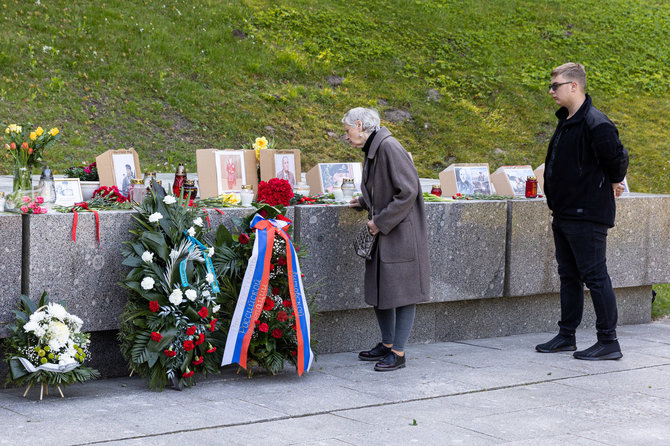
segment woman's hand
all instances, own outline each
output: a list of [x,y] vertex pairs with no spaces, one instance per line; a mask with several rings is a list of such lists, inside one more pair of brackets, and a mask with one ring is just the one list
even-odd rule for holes
[[376,225],[373,220],[369,220],[367,224],[371,235],[375,235],[379,233],[380,231],[378,227]]
[[361,208],[360,202],[359,201],[357,197],[356,198],[352,198],[349,203],[349,207],[352,208]]

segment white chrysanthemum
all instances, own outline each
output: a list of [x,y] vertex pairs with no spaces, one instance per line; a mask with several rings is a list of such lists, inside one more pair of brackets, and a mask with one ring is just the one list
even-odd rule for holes
[[169,295],[169,300],[172,304],[176,306],[180,304],[182,302],[183,298],[183,294],[181,290],[177,289],[176,289]]
[[214,282],[214,277],[212,273],[207,273],[206,278],[205,278],[208,284],[210,284]]
[[76,362],[74,358],[74,354],[76,354],[76,352],[71,354],[63,353],[59,355],[59,365],[63,366]]
[[202,227],[203,225],[203,221],[201,217],[197,217],[197,218],[193,220],[193,223],[198,226]]
[[37,330],[39,326],[37,322],[32,319],[32,316],[31,319],[25,324],[24,324],[23,328],[25,332],[33,332]]
[[174,204],[176,202],[176,198],[172,195],[167,195],[163,198],[163,202],[168,205]]
[[148,251],[144,251],[141,257],[142,260],[146,263],[152,263],[153,261],[154,253]]
[[40,325],[38,325],[36,329],[34,331],[35,336],[39,337],[37,338],[42,338],[46,333],[46,329]]
[[216,304],[218,305],[216,305],[212,308],[212,312],[215,313],[217,313],[219,311],[220,307],[220,305]]
[[64,307],[61,305],[57,303],[49,303],[48,307],[48,311],[51,316],[63,321],[67,318],[68,314]]
[[197,297],[197,293],[196,291],[192,289],[189,289],[185,291],[185,295],[188,300],[193,302],[194,301],[195,301]]
[[187,232],[189,236],[194,237],[196,232],[195,228],[194,227],[190,227]]
[[76,315],[68,314],[66,318],[65,322],[69,324],[72,329],[76,332],[78,332],[81,328],[83,324],[83,321],[78,317]]
[[141,283],[141,287],[146,290],[149,290],[153,288],[155,283],[155,281],[153,278],[149,277],[145,277],[142,281]]
[[207,290],[203,290],[205,291],[201,291],[203,292],[201,293],[203,297],[210,297],[211,295],[209,291]]
[[49,345],[54,349],[58,350],[68,343],[70,335],[70,330],[67,325],[61,322],[57,321],[53,321],[49,324],[48,331],[50,339]]
[[209,257],[213,257],[215,251],[213,246],[208,249],[208,253]]
[[179,251],[172,249],[169,255],[170,259],[173,261],[174,261],[178,258],[179,254]]
[[149,222],[152,223],[158,222],[159,220],[163,218],[162,214],[158,212],[154,213],[149,216]]
[[34,312],[30,317],[30,321],[34,321],[34,322],[38,323],[50,317],[45,311]]

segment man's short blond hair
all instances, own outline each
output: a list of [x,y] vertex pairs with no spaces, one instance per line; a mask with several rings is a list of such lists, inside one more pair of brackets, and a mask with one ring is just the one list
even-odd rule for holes
[[586,75],[584,66],[582,64],[569,62],[555,68],[551,73],[552,78],[560,75],[568,81],[572,81],[576,82],[580,87],[582,91],[585,91],[586,85]]

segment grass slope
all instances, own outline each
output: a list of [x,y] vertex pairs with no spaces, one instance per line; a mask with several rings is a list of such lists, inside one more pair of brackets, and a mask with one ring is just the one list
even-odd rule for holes
[[[0,1],[0,122],[27,122],[60,129],[64,138],[48,157],[57,172],[72,164],[89,162],[103,150],[133,146],[138,150],[143,168],[171,172],[179,161],[195,172],[196,148],[239,148],[257,135],[274,136],[279,148],[301,148],[305,170],[320,162],[359,159],[359,154],[341,142],[341,116],[348,108],[360,105],[377,107],[385,118],[392,109],[409,112],[412,119],[385,123],[412,153],[422,176],[434,177],[451,162],[489,162],[492,170],[503,164],[541,164],[555,122],[553,102],[547,92],[548,73],[555,66],[570,60],[584,62],[594,102],[618,124],[622,139],[632,155],[629,182],[634,191],[670,192],[669,162],[670,68],[670,5],[667,1],[577,0],[565,3],[540,0],[461,0],[311,1],[123,0],[90,1],[50,0],[36,1],[6,0]],[[0,170],[8,174],[12,164],[5,158]],[[332,75],[341,78],[341,83],[327,81]]]

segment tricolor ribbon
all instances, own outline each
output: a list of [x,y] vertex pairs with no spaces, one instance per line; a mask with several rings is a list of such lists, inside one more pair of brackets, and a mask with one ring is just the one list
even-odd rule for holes
[[100,239],[99,226],[99,216],[98,211],[94,210],[88,208],[88,203],[86,202],[75,203],[72,209],[74,216],[73,220],[72,237],[73,241],[76,242],[76,236],[78,221],[78,212],[76,211],[76,207],[80,207],[86,210],[94,213],[96,221],[96,234],[99,245],[101,245]]
[[[216,274],[211,259],[208,254],[208,248],[205,246],[195,238],[188,235],[188,230],[185,230],[184,233],[188,241],[191,243],[189,247],[189,252],[190,254],[197,245],[200,248],[205,261],[207,272],[213,275],[213,281],[211,284],[212,292],[217,293],[220,291],[216,277]],[[183,260],[181,261],[179,268],[181,281],[184,288],[189,286],[186,270],[186,267],[188,256]]]
[[275,234],[286,241],[287,267],[289,278],[289,291],[296,323],[298,349],[297,350],[297,370],[299,375],[311,368],[313,354],[310,348],[310,316],[306,301],[297,254],[288,235],[284,230],[290,223],[281,220],[265,219],[257,213],[251,223],[251,227],[256,233],[252,254],[249,260],[227,338],[222,365],[237,363],[246,369],[248,349],[255,326],[255,322],[260,317],[268,292],[270,269]]

